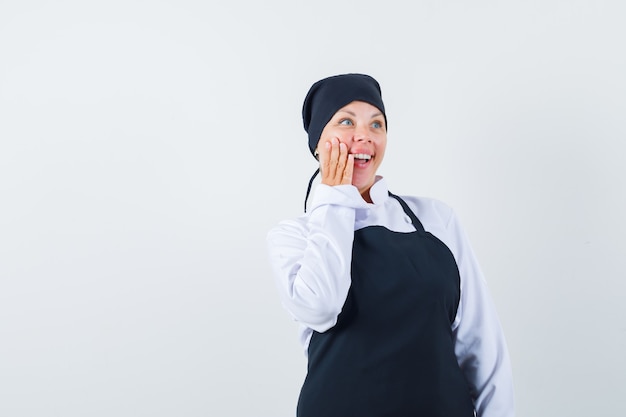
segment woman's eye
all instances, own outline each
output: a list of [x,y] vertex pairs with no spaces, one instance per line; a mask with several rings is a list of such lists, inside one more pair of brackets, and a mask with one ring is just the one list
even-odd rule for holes
[[382,124],[379,122],[373,122],[372,124],[372,128],[373,127],[377,129],[382,127]]
[[340,125],[344,125],[349,126],[353,124],[351,120],[349,119],[341,119],[339,123]]

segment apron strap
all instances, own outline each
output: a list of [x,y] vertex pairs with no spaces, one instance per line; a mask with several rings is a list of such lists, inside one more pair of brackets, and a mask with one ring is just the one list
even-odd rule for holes
[[422,224],[414,213],[409,207],[403,199],[396,195],[388,191],[389,196],[392,197],[398,201],[402,207],[404,211],[410,218],[416,230],[420,232],[425,232]]

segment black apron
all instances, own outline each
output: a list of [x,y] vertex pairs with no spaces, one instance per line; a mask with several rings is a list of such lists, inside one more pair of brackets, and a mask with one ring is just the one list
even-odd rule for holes
[[460,278],[455,259],[446,245],[433,235],[425,231],[421,223],[402,199],[389,193],[400,202],[405,212],[411,219],[416,231],[408,233],[393,232],[381,226],[371,226],[355,231],[352,256],[351,286],[336,325],[323,333],[313,332],[308,349],[308,372],[300,394],[297,410],[297,417],[474,417],[474,409],[468,385],[458,365],[455,354],[451,325],[455,318],[460,297]]

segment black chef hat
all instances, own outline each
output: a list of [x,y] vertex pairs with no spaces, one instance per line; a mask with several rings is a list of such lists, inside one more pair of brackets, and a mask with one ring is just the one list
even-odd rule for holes
[[308,92],[303,104],[302,113],[304,129],[308,134],[309,147],[313,156],[323,130],[325,126],[339,109],[354,101],[361,101],[366,102],[378,108],[385,118],[385,127],[387,122],[379,84],[376,80],[368,75],[351,73],[328,77],[314,83]]
[[[314,83],[309,90],[303,103],[302,114],[304,128],[308,135],[310,153],[315,156],[315,151],[323,129],[337,111],[353,101],[362,101],[377,107],[382,113],[385,120],[385,129],[387,129],[387,120],[379,83],[369,75],[352,73],[327,77]],[[311,188],[314,179],[319,172],[319,167],[309,181],[304,203],[304,208],[306,212],[306,204]]]

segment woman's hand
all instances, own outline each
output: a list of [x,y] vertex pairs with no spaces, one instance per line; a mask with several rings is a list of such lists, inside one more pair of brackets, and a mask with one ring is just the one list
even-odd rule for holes
[[320,170],[322,178],[322,183],[330,186],[339,185],[347,185],[352,184],[352,178],[354,163],[354,159],[353,155],[349,155],[346,144],[340,142],[338,138],[334,137],[324,143],[318,148],[320,164]]

